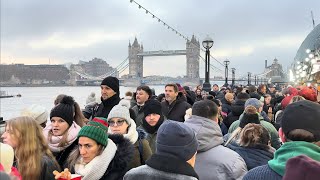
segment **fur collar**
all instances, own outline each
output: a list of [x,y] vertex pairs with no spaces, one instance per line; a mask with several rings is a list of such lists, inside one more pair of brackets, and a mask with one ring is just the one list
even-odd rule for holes
[[115,155],[111,162],[110,163],[107,170],[104,175],[103,179],[108,179],[108,176],[114,176],[110,174],[117,174],[116,176],[118,176],[121,180],[126,172],[127,172],[129,163],[130,163],[133,157],[134,151],[134,147],[132,143],[126,138],[125,138],[121,135],[114,134],[110,134],[109,137],[117,146],[117,150]]
[[173,157],[168,157],[156,154],[153,154],[146,162],[146,164],[152,168],[162,171],[170,173],[186,175],[187,176],[191,176],[196,178],[199,179],[199,178],[193,167],[191,165],[184,161]]

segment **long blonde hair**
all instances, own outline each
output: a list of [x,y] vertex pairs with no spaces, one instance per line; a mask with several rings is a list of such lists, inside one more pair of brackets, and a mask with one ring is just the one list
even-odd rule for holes
[[42,170],[42,166],[41,161],[44,155],[48,156],[55,163],[56,167],[60,167],[49,149],[48,145],[42,131],[42,128],[36,122],[32,117],[22,116],[11,119],[6,122],[6,128],[10,128],[12,130],[12,134],[17,141],[18,145],[15,149],[15,156],[17,160],[17,167],[21,175],[23,180],[32,180],[39,179]]

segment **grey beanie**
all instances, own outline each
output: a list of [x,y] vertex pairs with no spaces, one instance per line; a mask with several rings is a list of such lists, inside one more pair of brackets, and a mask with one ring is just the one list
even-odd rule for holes
[[255,98],[249,98],[245,103],[245,108],[250,105],[255,107],[257,110],[261,107],[262,107],[263,103],[262,105],[262,102]]
[[108,121],[112,118],[120,118],[124,119],[127,123],[129,126],[131,123],[131,119],[129,110],[130,104],[130,102],[126,100],[124,100],[124,99],[120,101],[119,104],[113,107],[110,112],[107,119]]
[[181,159],[185,161],[187,161],[191,159],[197,151],[198,145],[198,141],[193,130],[184,124],[185,123],[170,120],[166,120],[159,128],[157,132],[156,149],[156,154],[160,155],[173,157]]

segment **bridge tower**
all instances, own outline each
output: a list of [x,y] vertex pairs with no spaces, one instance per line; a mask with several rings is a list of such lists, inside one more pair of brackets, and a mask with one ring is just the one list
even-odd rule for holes
[[194,79],[198,79],[199,77],[199,61],[200,51],[200,47],[199,40],[198,42],[193,34],[191,41],[188,40],[186,44],[186,57],[187,61],[186,70],[186,74],[187,78]]
[[143,52],[143,45],[138,43],[137,39],[136,37],[132,45],[131,45],[130,41],[129,44],[128,48],[129,60],[129,78],[143,78],[143,56],[138,56],[138,54]]

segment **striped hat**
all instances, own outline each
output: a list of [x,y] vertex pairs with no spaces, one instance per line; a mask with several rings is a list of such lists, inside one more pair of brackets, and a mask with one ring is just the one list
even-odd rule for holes
[[108,138],[108,133],[107,135],[108,130],[108,126],[107,119],[105,118],[99,117],[95,117],[92,121],[88,122],[88,124],[87,125],[82,127],[78,135],[78,139],[80,137],[87,137],[95,141],[99,144],[103,145],[105,147],[107,146]]

